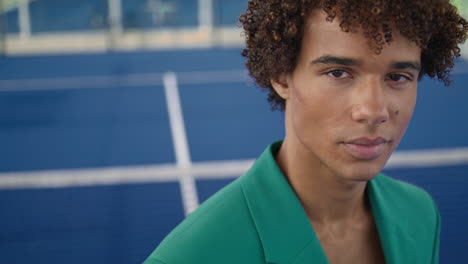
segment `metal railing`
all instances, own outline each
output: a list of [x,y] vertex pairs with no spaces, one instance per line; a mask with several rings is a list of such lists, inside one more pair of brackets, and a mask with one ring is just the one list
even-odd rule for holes
[[[2,40],[0,44],[4,54],[52,53],[61,52],[90,52],[110,50],[148,49],[187,47],[204,47],[216,45],[242,45],[241,31],[237,25],[237,17],[244,7],[247,1],[235,0],[89,0],[82,1],[66,0],[51,3],[46,0],[0,0],[4,7],[0,13],[1,34]],[[232,4],[238,8],[230,13],[232,23],[226,26],[225,19],[219,19],[221,13],[226,14],[214,8],[232,9]],[[231,5],[226,7],[227,3]]]

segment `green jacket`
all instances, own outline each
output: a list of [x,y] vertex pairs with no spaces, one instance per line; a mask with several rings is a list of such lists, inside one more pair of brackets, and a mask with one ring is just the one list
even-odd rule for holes
[[[221,190],[205,202],[167,236],[145,262],[145,264],[218,264],[222,263],[243,264],[265,263],[286,264],[326,264],[328,261],[302,206],[293,190],[276,164],[274,157],[279,149],[281,141],[269,146],[247,173]],[[369,182],[366,189],[378,230],[387,264],[433,264],[438,262],[440,223],[440,215],[431,197],[424,191],[412,185],[395,180],[380,174]],[[349,263],[360,263],[356,260]]]

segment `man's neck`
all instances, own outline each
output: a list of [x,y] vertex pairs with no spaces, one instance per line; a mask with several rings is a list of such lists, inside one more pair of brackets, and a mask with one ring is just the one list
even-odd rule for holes
[[279,151],[276,156],[276,160],[279,166],[287,178],[302,204],[311,222],[318,223],[344,223],[353,222],[357,219],[369,214],[370,210],[365,194],[366,182],[359,182],[346,180],[337,176],[312,153],[304,147],[301,142],[285,139]]

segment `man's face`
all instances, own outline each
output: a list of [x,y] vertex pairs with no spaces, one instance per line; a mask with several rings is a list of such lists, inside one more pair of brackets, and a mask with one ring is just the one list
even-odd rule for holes
[[287,137],[294,137],[309,159],[320,165],[317,169],[326,171],[347,180],[370,180],[379,173],[400,141],[412,116],[416,99],[421,50],[417,45],[395,32],[394,39],[390,45],[385,45],[380,55],[369,49],[368,40],[360,33],[344,33],[339,26],[339,18],[330,23],[325,21],[326,15],[321,11],[314,11],[308,18],[296,67],[293,73],[287,76],[281,94],[286,100]]

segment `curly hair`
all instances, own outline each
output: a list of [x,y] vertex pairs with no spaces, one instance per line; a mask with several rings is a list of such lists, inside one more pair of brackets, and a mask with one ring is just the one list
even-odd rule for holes
[[457,9],[447,0],[297,0],[249,0],[247,10],[240,16],[239,20],[243,27],[246,40],[246,48],[242,51],[249,74],[260,87],[268,90],[268,100],[272,105],[272,110],[285,110],[285,100],[276,93],[271,84],[271,80],[283,73],[292,73],[295,68],[302,38],[305,19],[312,9],[321,9],[327,13],[327,21],[332,22],[338,14],[341,29],[345,32],[355,32],[358,28],[368,40],[369,47],[379,55],[384,46],[393,40],[392,29],[398,30],[401,34],[418,45],[422,49],[421,60],[422,65],[421,76],[426,75],[432,78],[438,78],[448,87],[451,83],[450,73],[454,65],[454,60],[460,56],[460,46],[467,38],[468,23],[462,16],[457,13]]

